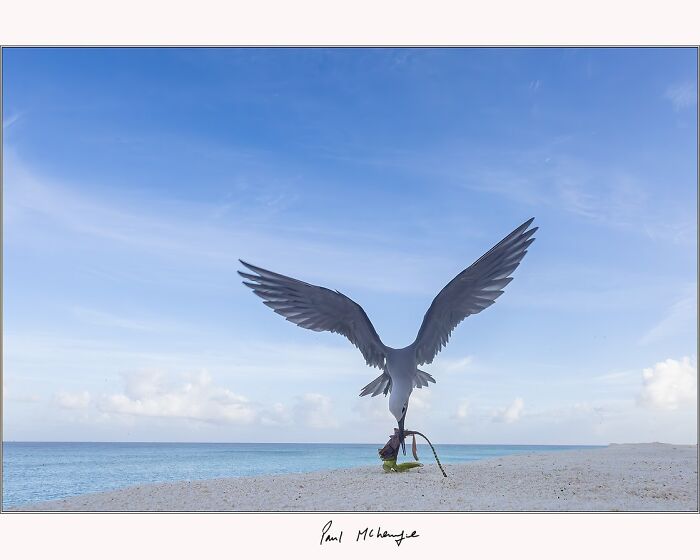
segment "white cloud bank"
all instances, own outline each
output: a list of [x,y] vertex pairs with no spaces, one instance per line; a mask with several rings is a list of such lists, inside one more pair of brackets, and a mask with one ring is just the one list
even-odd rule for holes
[[513,423],[520,419],[522,412],[524,409],[524,401],[521,397],[517,397],[509,406],[503,409],[496,411],[493,416],[493,421],[498,422]]
[[679,361],[670,358],[662,362],[657,363],[651,368],[645,368],[642,375],[643,381],[643,388],[639,400],[640,405],[656,409],[674,410],[684,407],[696,406],[697,397],[697,365],[691,363],[690,357],[684,357]]
[[88,391],[84,391],[76,393],[72,393],[61,391],[55,395],[55,401],[60,407],[68,409],[86,409],[90,405],[91,397]]
[[92,409],[104,416],[138,417],[187,420],[219,425],[251,425],[301,427],[316,429],[335,428],[339,425],[337,412],[330,397],[317,393],[308,393],[295,397],[294,404],[290,406],[279,402],[268,404],[255,402],[224,387],[217,386],[208,372],[204,370],[197,374],[186,375],[179,383],[175,383],[160,370],[148,369],[124,375],[124,391],[94,398],[86,391],[75,393],[60,391],[54,398],[55,403],[65,409]]
[[211,381],[211,376],[205,371],[190,377],[182,386],[168,387],[162,374],[156,371],[147,371],[126,376],[125,393],[109,395],[102,400],[99,406],[104,412],[140,416],[193,419],[206,422],[244,424],[252,422],[257,417],[257,411],[248,399],[224,388],[214,386]]

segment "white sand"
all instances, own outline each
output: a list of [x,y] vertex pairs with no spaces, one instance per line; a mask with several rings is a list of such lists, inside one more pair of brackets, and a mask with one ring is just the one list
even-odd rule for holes
[[446,466],[448,478],[444,478],[436,465],[432,464],[406,473],[384,473],[379,462],[375,466],[300,474],[223,479],[145,485],[36,504],[22,509],[30,510],[91,511],[493,511],[697,511],[697,447],[654,443],[613,445],[606,448],[517,455]]

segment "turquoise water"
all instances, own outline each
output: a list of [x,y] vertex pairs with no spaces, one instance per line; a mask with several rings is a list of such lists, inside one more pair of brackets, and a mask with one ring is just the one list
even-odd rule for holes
[[[3,509],[30,503],[119,488],[144,483],[303,472],[368,465],[380,466],[377,451],[380,446],[375,444],[285,444],[251,443],[113,443],[3,442]],[[588,448],[592,446],[435,445],[442,464],[464,462],[519,453]],[[422,463],[435,463],[428,445],[418,445],[418,455]],[[405,460],[412,460],[409,448]]]

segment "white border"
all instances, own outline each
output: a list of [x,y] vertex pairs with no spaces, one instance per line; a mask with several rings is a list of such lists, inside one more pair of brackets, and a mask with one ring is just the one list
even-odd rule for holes
[[16,0],[3,3],[0,21],[0,43],[7,45],[72,45],[76,44],[113,45],[411,45],[417,44],[442,45],[637,45],[641,44],[694,45],[700,43],[700,3],[693,0],[667,0],[663,3],[626,0],[589,0],[577,3],[558,0],[497,0],[490,2],[461,1],[371,0],[336,1],[326,0],[269,0],[241,1],[201,0],[188,4],[162,0],[64,0],[60,1]]
[[[524,556],[545,559],[678,558],[696,550],[700,516],[664,514],[360,514],[4,514],[0,520],[0,550],[10,558],[132,559],[137,558],[266,558],[274,555],[291,558],[302,552],[305,558],[375,558],[398,552],[407,557],[435,558],[445,556],[517,559]],[[594,0],[579,4],[550,0],[519,2],[419,2],[408,0],[335,2],[318,0],[235,2],[203,0],[183,8],[170,1],[109,1],[65,0],[60,2],[4,2],[0,19],[0,43],[6,45],[396,45],[696,45],[700,43],[700,3],[676,0],[659,3]],[[329,518],[351,534],[359,528],[381,524],[392,530],[417,529],[421,537],[397,547],[389,540],[360,544],[347,541],[333,549],[318,546],[321,528]]]
[[[307,560],[318,558],[386,558],[398,553],[404,558],[536,558],[540,560],[642,559],[682,558],[696,551],[700,516],[693,514],[570,514],[566,515],[534,514],[436,515],[352,514],[162,514],[15,514],[3,516],[2,549],[14,558],[69,558],[73,560],[177,559],[300,558]],[[417,528],[420,538],[404,541],[399,547],[390,539],[355,542],[356,531],[369,525],[396,530]],[[345,530],[342,543],[320,544],[321,528],[331,518],[336,528]]]

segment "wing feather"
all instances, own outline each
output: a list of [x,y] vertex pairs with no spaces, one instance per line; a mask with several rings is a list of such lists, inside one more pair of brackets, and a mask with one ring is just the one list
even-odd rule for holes
[[532,235],[537,231],[537,227],[527,230],[535,218],[532,218],[517,228],[446,285],[436,297],[425,315],[414,345],[418,364],[431,363],[440,350],[447,344],[452,332],[466,317],[480,312],[491,305],[503,294],[503,289],[513,280],[510,276],[519,265],[534,239]]
[[241,260],[240,262],[253,273],[239,271],[240,275],[247,280],[242,282],[262,299],[264,304],[300,327],[319,332],[324,331],[336,332],[344,336],[359,349],[368,365],[384,369],[387,349],[381,341],[369,319],[361,306],[340,292],[317,286],[257,267]]

